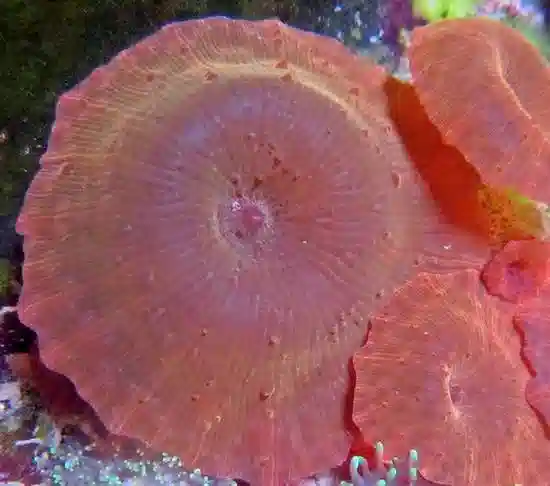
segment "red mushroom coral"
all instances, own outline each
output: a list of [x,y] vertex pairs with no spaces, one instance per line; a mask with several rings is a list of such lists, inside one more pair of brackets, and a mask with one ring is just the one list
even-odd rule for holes
[[137,437],[213,474],[239,476],[255,484],[278,486],[344,459],[350,442],[341,416],[348,378],[348,360],[364,338],[365,325],[344,316],[357,304],[370,313],[385,287],[391,289],[410,275],[424,229],[427,203],[385,110],[384,70],[355,57],[334,40],[295,30],[275,21],[252,22],[213,18],[172,24],[116,57],[59,100],[55,125],[38,174],[28,192],[17,229],[25,236],[24,288],[19,305],[21,319],[39,332],[42,359],[49,367],[70,377],[113,432]]
[[415,29],[412,34],[411,44],[408,52],[413,81],[421,101],[435,125],[439,128],[445,140],[463,152],[470,163],[478,169],[484,181],[493,186],[512,187],[534,199],[546,201],[548,197],[547,182],[550,176],[550,103],[550,72],[540,52],[516,30],[498,21],[480,17],[476,18],[445,20]]
[[428,479],[439,483],[465,486],[519,484],[542,486],[550,484],[550,444],[545,437],[543,428],[525,399],[525,387],[530,375],[520,357],[520,340],[512,324],[510,306],[488,295],[479,281],[478,272],[468,270],[444,275],[422,273],[397,291],[385,311],[372,321],[372,329],[365,347],[354,356],[354,364],[357,376],[354,405],[354,421],[366,437],[375,441],[383,437],[388,454],[404,457],[413,443],[423,458],[421,473]]
[[498,252],[485,267],[482,273],[482,278],[489,293],[510,302],[520,303],[538,296],[543,291],[550,281],[550,243],[536,240],[510,241],[502,250]]

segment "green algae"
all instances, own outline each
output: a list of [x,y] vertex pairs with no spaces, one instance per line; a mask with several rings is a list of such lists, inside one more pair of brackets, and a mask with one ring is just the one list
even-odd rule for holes
[[413,0],[412,4],[414,13],[429,22],[433,22],[444,19],[463,18],[472,16],[476,13],[476,9],[479,3],[482,3],[478,0]]
[[547,204],[532,199],[524,195],[513,189],[506,189],[505,191],[509,198],[518,215],[526,215],[526,218],[523,222],[522,230],[532,237],[545,240],[550,236],[550,210]]
[[9,291],[12,274],[12,268],[11,264],[9,260],[5,258],[0,258],[0,296],[6,297]]

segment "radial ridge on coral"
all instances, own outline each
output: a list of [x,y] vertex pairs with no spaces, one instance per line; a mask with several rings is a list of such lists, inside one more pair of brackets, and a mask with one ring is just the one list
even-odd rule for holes
[[413,443],[423,459],[418,471],[427,479],[438,483],[471,486],[494,484],[525,484],[543,486],[549,483],[550,473],[546,465],[550,447],[542,426],[525,398],[525,389],[530,375],[520,356],[520,339],[512,324],[512,306],[486,294],[477,272],[469,270],[442,275],[422,273],[397,290],[387,307],[373,319],[368,341],[355,355],[356,384],[353,414],[354,420],[368,441],[383,438],[388,454],[404,457]]

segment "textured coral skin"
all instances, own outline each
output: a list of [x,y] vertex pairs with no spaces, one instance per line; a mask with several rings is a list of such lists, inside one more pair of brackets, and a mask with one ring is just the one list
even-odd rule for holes
[[440,21],[414,30],[408,52],[413,82],[421,100],[432,121],[439,129],[446,142],[458,148],[479,172],[484,181],[493,186],[512,187],[535,200],[548,201],[547,181],[550,174],[550,114],[547,109],[550,104],[550,92],[547,88],[550,78],[546,62],[538,50],[517,31],[495,20],[480,17]]
[[55,125],[39,173],[30,188],[17,228],[25,237],[24,287],[19,306],[21,319],[39,332],[42,359],[47,366],[69,377],[112,433],[134,435],[153,447],[181,456],[184,462],[220,476],[243,477],[255,484],[279,486],[317,471],[320,465],[336,465],[346,457],[350,440],[343,416],[349,377],[348,359],[365,338],[365,317],[382,304],[384,292],[405,281],[414,271],[426,229],[438,221],[387,114],[384,70],[351,55],[339,42],[292,29],[276,21],[250,22],[213,18],[172,24],[117,56],[60,99]]

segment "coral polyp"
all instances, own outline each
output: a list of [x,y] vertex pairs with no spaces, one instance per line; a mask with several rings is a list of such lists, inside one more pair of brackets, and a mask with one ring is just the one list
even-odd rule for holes
[[351,483],[342,481],[341,486],[411,486],[415,485],[418,478],[418,470],[416,466],[418,462],[418,455],[417,451],[413,449],[409,451],[408,458],[404,461],[399,461],[396,457],[390,461],[384,460],[384,448],[382,442],[378,442],[375,446],[375,452],[373,460],[373,467],[369,468],[368,462],[364,457],[358,456],[351,457],[350,466],[350,473]]

